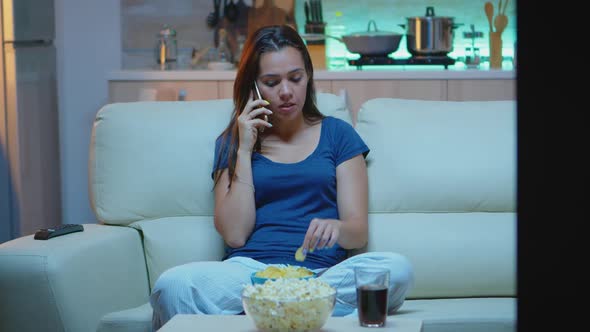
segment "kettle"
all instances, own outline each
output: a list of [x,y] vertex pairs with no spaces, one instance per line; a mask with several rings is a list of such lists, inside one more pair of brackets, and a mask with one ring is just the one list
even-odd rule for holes
[[177,56],[177,47],[176,30],[175,30],[165,23],[162,28],[157,35],[157,38],[155,50],[155,57],[156,63],[161,65],[163,67],[167,64],[176,62]]

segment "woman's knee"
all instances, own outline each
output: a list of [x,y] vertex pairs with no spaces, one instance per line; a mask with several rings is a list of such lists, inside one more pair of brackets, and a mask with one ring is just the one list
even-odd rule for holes
[[164,271],[158,278],[155,283],[152,292],[154,294],[158,294],[158,298],[175,297],[181,297],[193,294],[197,285],[202,284],[199,280],[203,279],[205,276],[199,271],[208,271],[206,266],[201,267],[202,263],[199,262],[177,266]]
[[385,252],[384,255],[391,269],[392,274],[398,282],[411,283],[413,280],[413,268],[411,263],[408,258],[398,253],[390,252]]
[[409,284],[413,283],[413,276],[414,274],[411,262],[404,256],[398,253],[385,251],[383,252],[369,252],[362,254],[364,260],[369,258],[370,262],[365,262],[371,265],[386,266],[390,269],[390,282],[398,284]]
[[172,268],[163,272],[156,281],[152,290],[152,294],[151,299],[154,305],[157,303],[161,305],[168,306],[176,303],[179,297],[186,293],[187,290],[190,289],[190,285],[188,277],[182,273],[179,273],[176,268]]

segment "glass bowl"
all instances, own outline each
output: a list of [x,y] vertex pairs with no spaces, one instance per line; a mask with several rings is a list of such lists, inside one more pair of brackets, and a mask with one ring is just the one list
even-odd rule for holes
[[274,281],[270,281],[264,284],[247,285],[242,294],[242,302],[245,313],[254,323],[259,330],[265,332],[292,332],[315,331],[321,329],[333,312],[336,298],[336,290],[318,279],[295,279],[281,278]]

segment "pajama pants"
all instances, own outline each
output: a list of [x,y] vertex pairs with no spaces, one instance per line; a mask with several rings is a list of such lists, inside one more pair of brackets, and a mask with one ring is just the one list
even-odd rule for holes
[[[242,290],[245,285],[251,284],[250,275],[254,272],[265,269],[268,265],[246,257],[234,257],[223,261],[210,261],[194,262],[174,267],[164,272],[155,283],[150,299],[150,303],[153,309],[153,315],[152,326],[155,332],[176,314],[200,314],[233,315],[243,313],[241,297]],[[317,273],[323,272],[318,278],[337,289],[337,298],[333,316],[345,316],[353,313],[356,308],[356,291],[354,275],[354,267],[371,266],[388,267],[390,271],[390,279],[388,305],[388,313],[392,314],[400,308],[413,284],[413,270],[410,263],[404,256],[390,252],[369,252],[353,256],[329,268],[315,269]]]

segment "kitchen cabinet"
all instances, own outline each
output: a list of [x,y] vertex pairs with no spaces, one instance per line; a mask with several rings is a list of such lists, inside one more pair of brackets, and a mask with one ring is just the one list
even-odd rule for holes
[[328,80],[317,80],[316,78],[315,82],[316,92],[335,93],[333,87],[332,81]]
[[344,90],[347,96],[350,109],[354,112],[357,112],[365,101],[369,99],[384,97],[407,99],[436,100],[446,100],[446,80],[336,80],[332,82],[332,92],[339,95]]
[[233,85],[234,81],[232,80],[230,81],[218,81],[217,84],[218,84],[219,92],[218,98],[221,99],[229,99],[233,98]]
[[[476,100],[516,100],[516,79],[513,71],[500,72],[483,71],[479,72],[475,71],[450,71],[414,72],[403,71],[399,72],[340,72],[318,71],[314,72],[317,92],[324,92],[345,95],[351,111],[356,113],[365,101],[372,98],[387,97],[407,99],[467,101]],[[176,100],[180,90],[186,90],[186,100],[196,100],[232,98],[235,72],[153,72],[114,72],[109,79],[109,102],[126,102],[139,100],[144,89],[157,89],[155,100]]]
[[499,79],[497,80],[450,80],[447,82],[448,100],[455,101],[460,101],[497,100],[516,100],[516,80],[512,79]]
[[[138,101],[141,97],[143,91],[152,89],[156,91],[155,100],[170,101],[177,100],[179,91],[183,90],[187,91],[186,100],[201,100],[221,98],[219,84],[215,81],[118,81],[114,82],[112,80],[109,84],[109,100],[111,103],[116,102],[125,102]],[[232,94],[230,89],[229,95]]]

